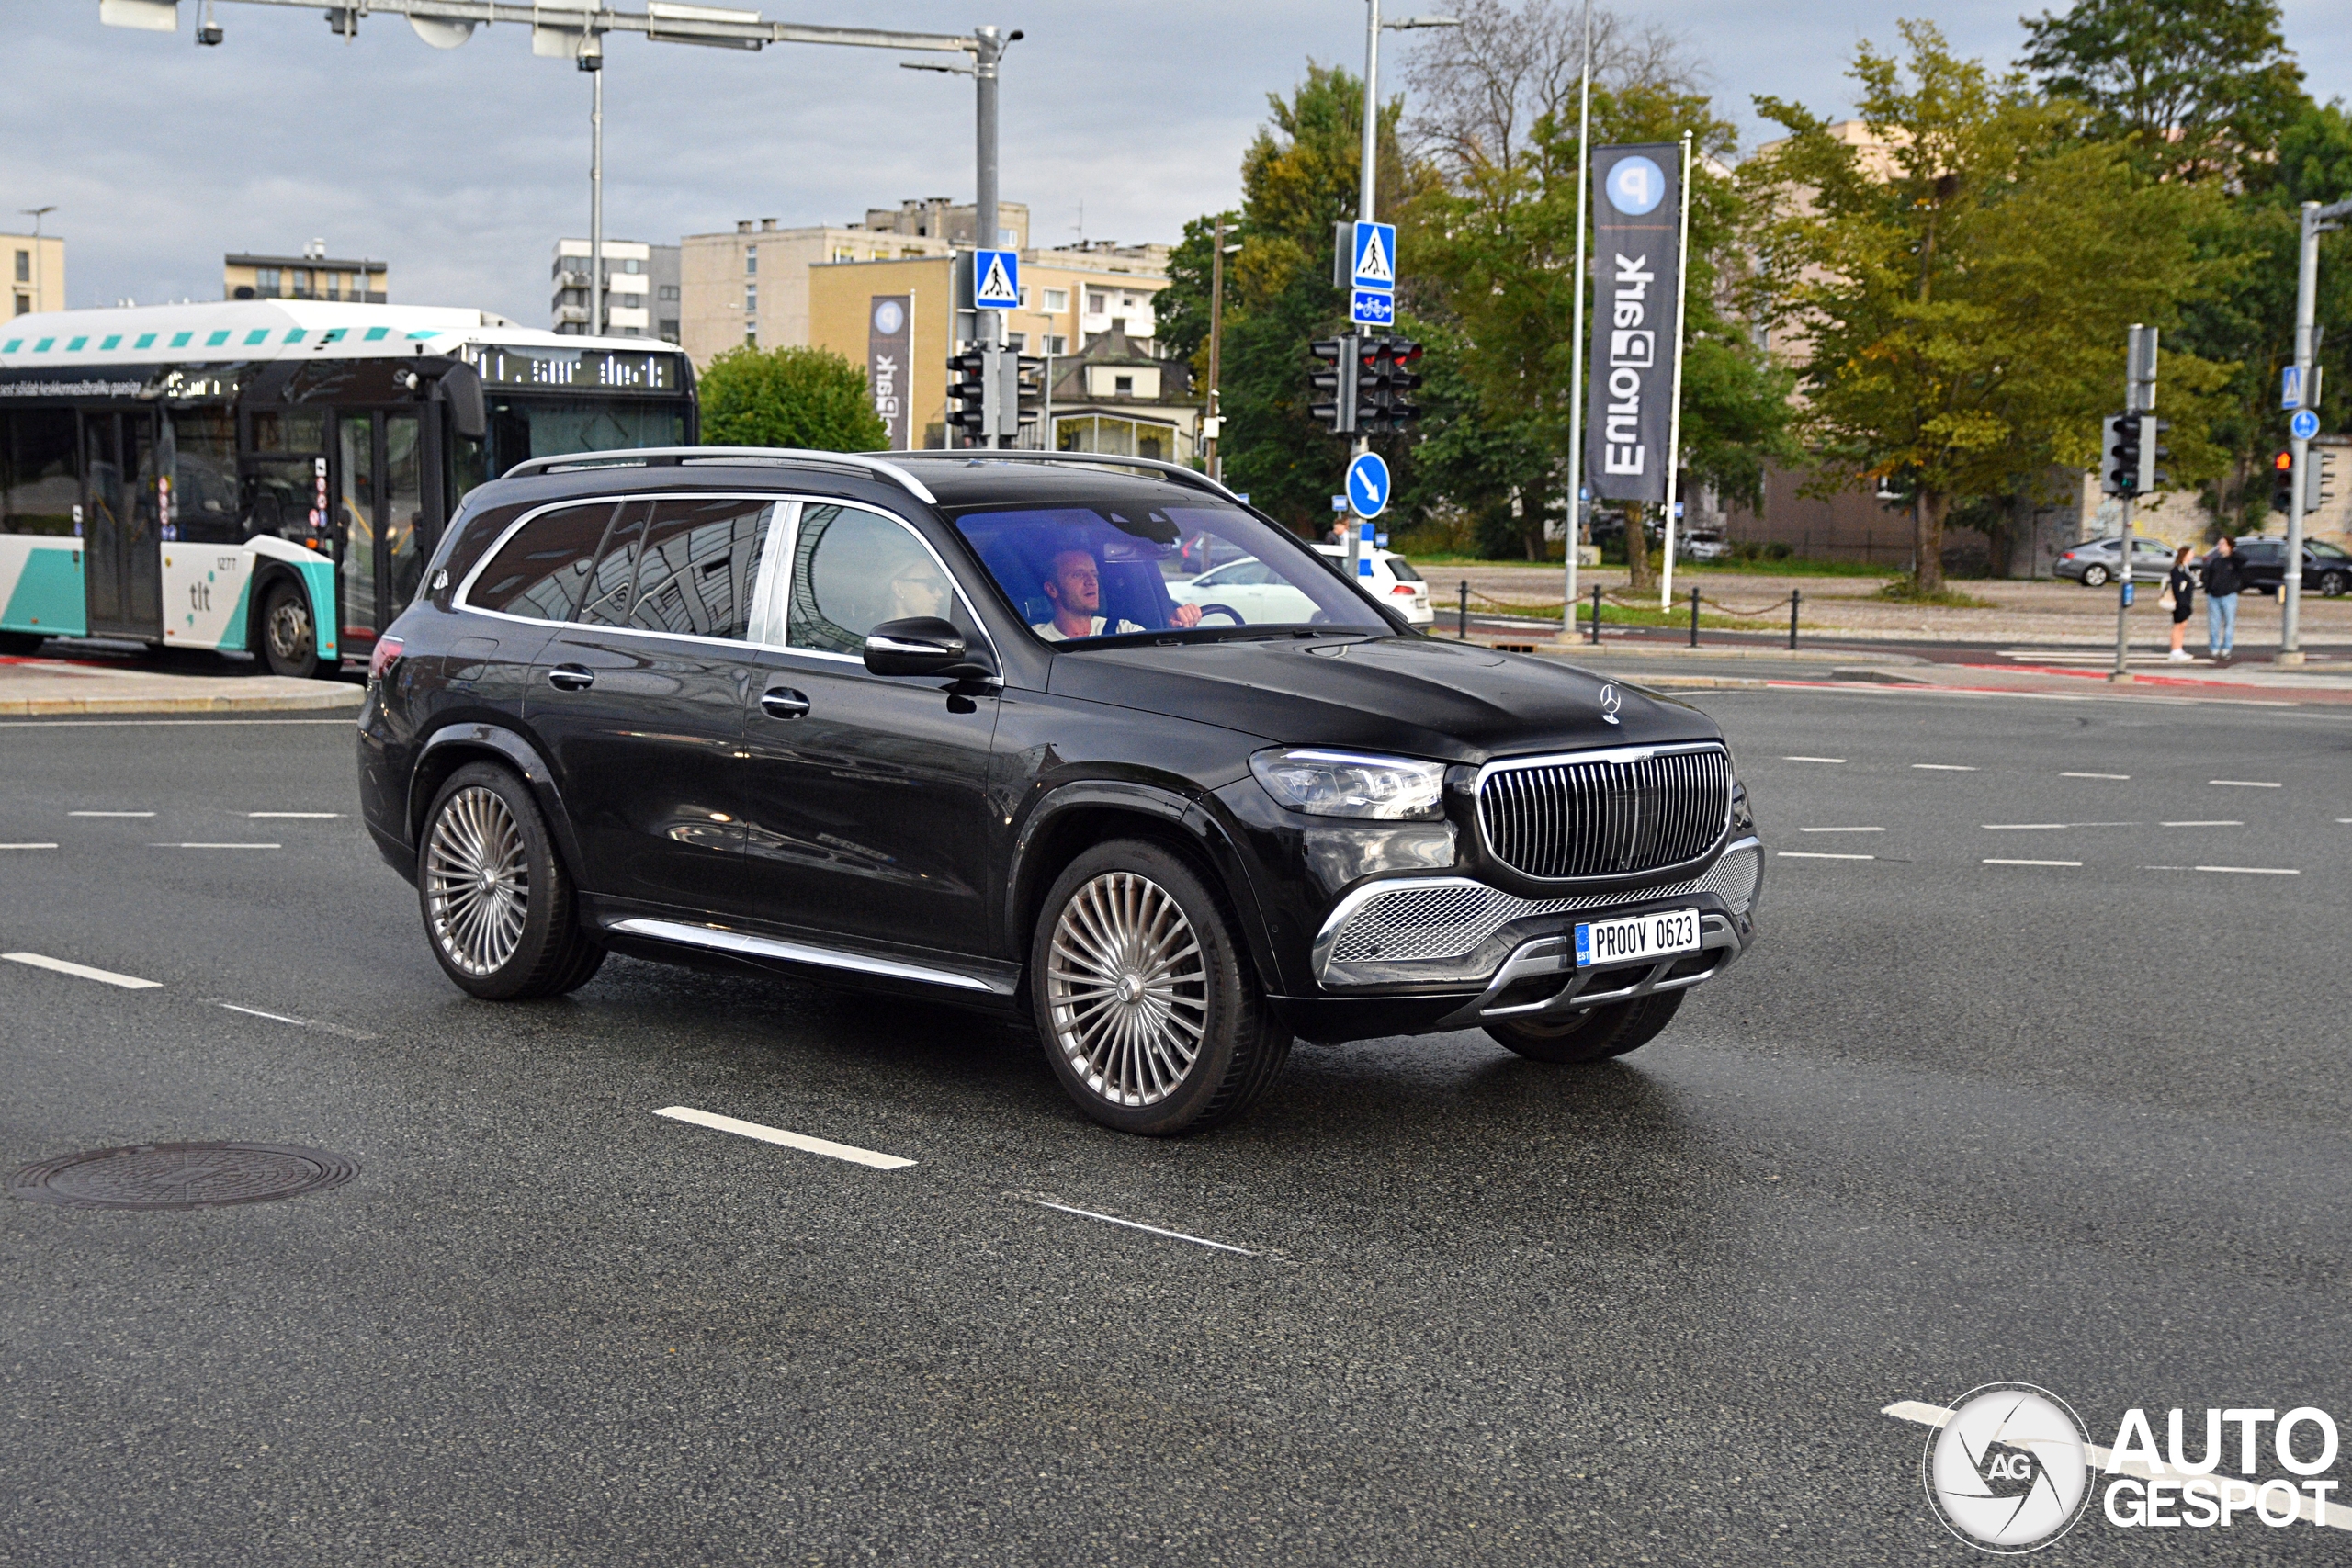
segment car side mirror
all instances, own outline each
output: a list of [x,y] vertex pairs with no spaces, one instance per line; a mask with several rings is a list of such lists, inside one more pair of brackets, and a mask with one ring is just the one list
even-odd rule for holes
[[940,617],[910,617],[881,623],[871,628],[864,642],[864,661],[870,673],[897,677],[948,676],[953,677],[991,676],[996,672],[983,660],[971,658],[962,633],[950,622]]

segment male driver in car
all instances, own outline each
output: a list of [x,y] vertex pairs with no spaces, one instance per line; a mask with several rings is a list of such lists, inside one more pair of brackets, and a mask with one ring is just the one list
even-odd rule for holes
[[[1090,551],[1072,547],[1056,553],[1042,589],[1055,613],[1047,622],[1032,625],[1033,631],[1047,641],[1144,632],[1148,628],[1122,618],[1113,626],[1101,612],[1100,568]],[[1170,619],[1177,627],[1194,627],[1202,617],[1200,606],[1187,604],[1174,606]]]

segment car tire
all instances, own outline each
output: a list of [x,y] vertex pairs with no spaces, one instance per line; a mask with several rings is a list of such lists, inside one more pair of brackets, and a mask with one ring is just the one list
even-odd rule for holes
[[1203,1130],[1233,1119],[1263,1094],[1286,1061],[1293,1037],[1275,1019],[1225,904],[1189,864],[1167,849],[1143,840],[1117,840],[1089,848],[1063,870],[1044,898],[1031,945],[1031,984],[1035,1021],[1057,1077],[1086,1115],[1108,1128],[1150,1137]]
[[2094,589],[2103,587],[2110,581],[2110,572],[2103,565],[2094,564],[2086,568],[2080,580],[2083,587]]
[[1655,993],[1570,1014],[1494,1021],[1484,1025],[1485,1032],[1498,1043],[1528,1059],[1554,1065],[1586,1064],[1622,1056],[1648,1043],[1663,1030],[1681,1005],[1685,990]]
[[37,653],[46,639],[42,635],[21,632],[0,632],[0,656],[17,657],[28,657]]
[[2345,595],[2348,589],[2352,589],[2352,578],[2340,571],[2332,571],[2323,575],[2319,584],[2319,592],[2323,597],[2336,598]]
[[255,624],[255,650],[270,674],[307,680],[318,671],[317,638],[308,596],[300,585],[281,576],[272,581],[264,591],[260,613]]
[[429,946],[451,982],[477,998],[519,1001],[566,993],[588,982],[603,960],[603,948],[579,926],[575,891],[528,785],[511,770],[494,763],[477,762],[459,767],[442,786],[425,818],[420,838],[416,884]]

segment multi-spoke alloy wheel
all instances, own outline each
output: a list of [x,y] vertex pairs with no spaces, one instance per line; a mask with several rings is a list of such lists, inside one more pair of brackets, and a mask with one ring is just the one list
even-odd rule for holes
[[1208,1010],[1207,985],[1201,944],[1182,910],[1166,889],[1136,872],[1114,870],[1085,882],[1065,904],[1054,931],[1047,982],[1057,1046],[1079,1079],[1114,1106],[1139,1107],[1158,1104],[1182,1085],[1201,1052]]
[[424,870],[425,899],[432,935],[450,964],[469,976],[489,976],[510,963],[520,942],[529,913],[530,882],[523,833],[512,811],[494,791],[478,784],[459,791],[446,801],[433,826]]
[[1160,1136],[1216,1124],[1244,1111],[1271,1083],[1286,1059],[1292,1037],[1265,1002],[1253,964],[1235,936],[1229,908],[1194,863],[1158,843],[1116,839],[1084,851],[1064,868],[1046,894],[1032,940],[1029,975],[1036,1021],[1057,1077],[1090,1118],[1121,1131]]

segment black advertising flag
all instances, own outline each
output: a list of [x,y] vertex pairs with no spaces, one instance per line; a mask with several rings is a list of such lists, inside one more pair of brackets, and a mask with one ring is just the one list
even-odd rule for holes
[[875,410],[888,432],[888,448],[894,451],[911,448],[910,366],[911,296],[873,296],[870,302],[868,379]]
[[1675,332],[1682,261],[1679,244],[1680,147],[1676,143],[1599,147],[1593,152],[1595,296],[1586,423],[1587,481],[1596,498],[1658,503],[1667,494]]

